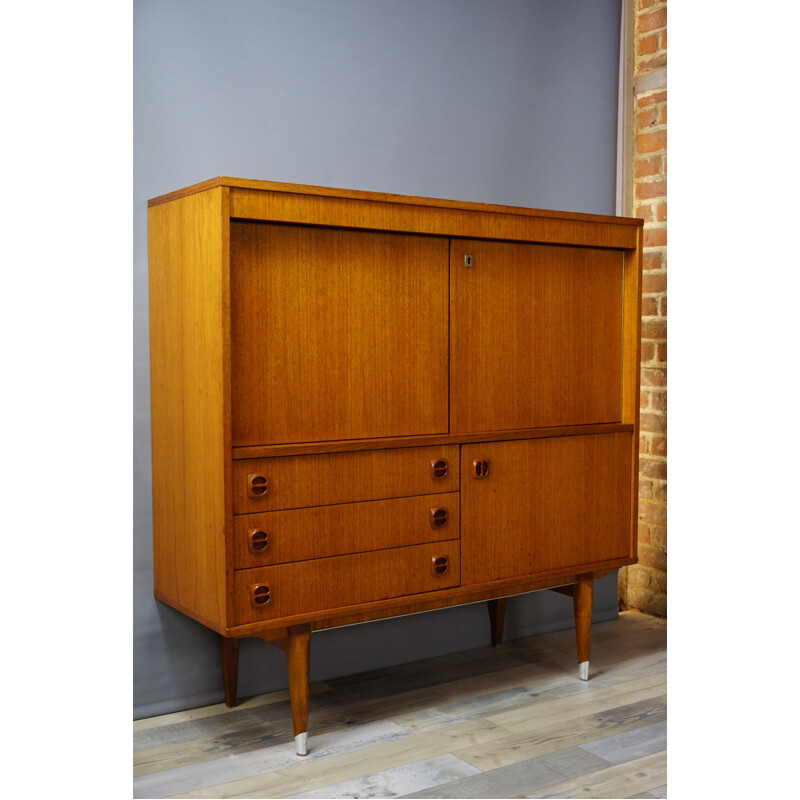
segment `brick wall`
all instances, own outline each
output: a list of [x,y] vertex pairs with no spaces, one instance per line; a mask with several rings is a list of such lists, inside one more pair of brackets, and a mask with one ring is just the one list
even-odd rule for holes
[[667,100],[666,77],[667,51],[667,3],[656,0],[634,0],[635,18],[634,76],[634,113],[633,214],[644,219],[644,241],[640,418],[639,563],[620,572],[620,600],[623,607],[635,608],[666,617],[667,573],[666,509],[667,481],[667,204]]

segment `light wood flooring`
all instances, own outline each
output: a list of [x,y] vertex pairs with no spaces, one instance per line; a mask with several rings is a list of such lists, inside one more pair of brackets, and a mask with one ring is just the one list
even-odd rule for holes
[[134,722],[134,797],[273,798],[498,798],[589,797],[593,798],[666,797],[666,620],[628,611],[617,620],[593,625],[590,681],[579,681],[573,630],[524,639],[311,685],[308,756],[295,756],[288,692],[281,691],[246,699],[234,710],[221,704]]

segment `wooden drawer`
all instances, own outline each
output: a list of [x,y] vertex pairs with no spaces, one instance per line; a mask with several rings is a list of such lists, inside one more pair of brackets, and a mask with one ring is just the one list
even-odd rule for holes
[[267,512],[236,516],[234,523],[235,549],[235,568],[239,569],[420,544],[459,537],[459,493],[450,493]]
[[[423,447],[240,460],[234,460],[233,468],[234,514],[242,514],[263,511],[287,509],[457,491],[459,487],[459,445],[445,446]],[[446,470],[435,469],[434,464],[446,462]]]
[[[235,620],[238,625],[355,605],[458,586],[460,582],[460,546],[457,539],[442,542],[383,550],[237,571],[235,575]],[[446,558],[446,564],[437,564],[435,560]]]

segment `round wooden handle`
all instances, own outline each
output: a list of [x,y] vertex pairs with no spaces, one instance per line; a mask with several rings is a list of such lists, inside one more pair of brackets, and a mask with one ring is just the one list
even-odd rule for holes
[[448,463],[446,459],[436,459],[431,461],[431,477],[435,479],[441,479],[446,477],[448,472]]
[[434,576],[441,576],[447,573],[449,569],[449,561],[448,556],[445,555],[441,556],[434,556],[431,560],[431,571]]
[[248,474],[247,479],[248,488],[247,491],[248,497],[255,498],[265,497],[269,492],[270,485],[268,477],[260,474]]
[[253,554],[258,554],[266,550],[270,543],[268,535],[266,531],[259,529],[250,529],[247,534],[248,551]]
[[448,521],[448,511],[444,508],[430,508],[430,524],[432,528],[437,529],[446,526]]
[[263,584],[253,584],[250,588],[250,602],[251,606],[258,609],[267,605],[271,601],[270,586]]
[[489,473],[489,461],[486,459],[475,459],[473,462],[473,478],[479,479],[487,477]]

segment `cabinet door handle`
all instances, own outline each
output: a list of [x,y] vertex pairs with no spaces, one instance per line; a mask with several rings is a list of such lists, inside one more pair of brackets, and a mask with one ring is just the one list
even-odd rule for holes
[[250,529],[247,534],[248,551],[253,554],[257,554],[265,550],[269,545],[269,537],[266,531],[259,529]]
[[442,528],[447,525],[448,519],[448,511],[444,508],[430,508],[430,526],[434,529]]
[[448,463],[446,459],[436,459],[431,461],[431,477],[434,479],[441,479],[446,477],[448,472]]
[[473,462],[473,476],[475,479],[479,479],[487,477],[489,473],[489,461],[486,459],[475,459]]
[[250,603],[252,607],[259,609],[267,605],[271,599],[270,586],[263,584],[252,584],[250,588]]
[[247,493],[248,497],[255,498],[263,497],[267,495],[270,487],[269,480],[266,476],[258,474],[249,474],[247,477],[247,482],[248,486]]
[[441,556],[433,556],[431,562],[431,571],[434,576],[440,576],[446,574],[449,569],[449,559],[447,555]]

